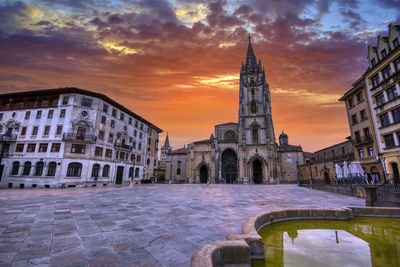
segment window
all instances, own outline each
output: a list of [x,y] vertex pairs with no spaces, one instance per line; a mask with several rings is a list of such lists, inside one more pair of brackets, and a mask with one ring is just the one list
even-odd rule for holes
[[99,131],[99,136],[98,134],[99,140],[104,140],[104,131]]
[[50,132],[50,126],[45,126],[44,133],[43,134],[44,136],[48,136]]
[[112,109],[112,116],[115,117],[117,116],[117,110],[116,109]]
[[177,173],[175,174],[180,175],[181,173],[181,169],[179,168],[177,168]]
[[399,145],[400,147],[400,131],[398,131],[397,133],[396,131],[397,139],[398,139]]
[[141,150],[142,149],[142,145],[143,144],[139,143],[138,148],[138,150]]
[[30,174],[31,166],[32,166],[31,162],[27,161],[28,162],[25,162],[23,167],[23,171],[22,175],[28,175]]
[[384,138],[385,147],[387,148],[391,148],[395,146],[394,138],[393,134],[387,134],[389,135],[385,135]]
[[61,135],[62,133],[63,126],[61,125],[59,125],[57,126],[56,135]]
[[395,67],[396,71],[399,71],[400,69],[400,57],[396,59],[393,63]]
[[24,148],[24,144],[17,144],[15,150],[15,152],[23,152]]
[[95,150],[95,155],[98,156],[102,156],[103,152],[103,148],[101,147],[96,147]]
[[25,136],[26,135],[27,127],[22,127],[21,134],[21,136]]
[[258,130],[257,128],[253,128],[252,133],[253,140],[253,144],[258,144]]
[[[149,165],[150,165],[150,159],[147,159],[146,164]],[[178,161],[178,164],[180,164],[180,161]]]
[[107,104],[103,104],[103,112],[106,113],[108,112],[108,105]]
[[86,128],[84,127],[78,127],[77,130],[76,139],[83,140],[85,139]]
[[37,176],[41,176],[43,172],[44,167],[44,163],[42,161],[38,161],[36,164],[35,169],[35,174],[33,175]]
[[135,126],[137,129],[138,125],[138,121],[135,121]]
[[113,134],[109,134],[108,141],[108,143],[113,143]]
[[142,132],[139,133],[139,138],[142,139],[143,135],[142,136]]
[[94,164],[92,168],[91,178],[92,177],[97,178],[99,175],[100,165],[98,164]]
[[48,117],[49,119],[53,118],[54,110],[49,110],[48,113]]
[[133,177],[134,172],[134,168],[132,167],[130,167],[129,170],[129,177]]
[[387,92],[388,101],[390,101],[398,96],[397,95],[397,94],[395,86],[392,87],[388,89],[387,88],[386,94]]
[[132,125],[132,118],[129,117],[129,121],[128,119],[129,125]]
[[374,87],[378,85],[380,81],[379,78],[379,74],[377,74],[371,78],[372,85],[374,86]]
[[368,153],[370,157],[374,157],[374,151],[373,147],[368,147]]
[[361,116],[361,121],[363,121],[367,119],[367,117],[366,110],[361,110],[360,114]]
[[81,175],[82,165],[81,163],[73,162],[68,165],[67,176],[72,177],[80,177]]
[[18,175],[19,168],[20,164],[18,161],[14,161],[12,167],[11,175]]
[[371,65],[372,67],[376,65],[376,61],[374,57],[371,61]]
[[136,138],[137,134],[137,130],[134,130],[134,135]]
[[137,155],[136,160],[137,163],[141,163],[141,156],[139,155]]
[[47,176],[55,176],[56,170],[57,165],[56,162],[50,162],[48,166]]
[[120,116],[120,120],[123,121],[124,121],[124,115],[121,111]]
[[115,121],[113,120],[112,119],[110,124],[111,128],[115,128]]
[[69,98],[70,97],[66,96],[64,97],[63,98],[62,104],[64,105],[67,105],[68,103]]
[[354,107],[354,103],[353,98],[350,98],[348,101],[349,106],[350,108]]
[[351,116],[352,121],[352,125],[354,125],[358,123],[357,116],[358,115],[354,114]]
[[392,115],[394,123],[400,122],[400,107],[397,108],[393,110],[392,111]]
[[25,114],[25,120],[28,120],[30,117],[31,112],[29,111],[28,110]]
[[101,117],[101,122],[102,124],[106,124],[106,117],[104,116]]
[[105,153],[105,157],[111,158],[112,156],[112,150],[110,149],[106,149]]
[[119,158],[122,160],[126,159],[125,158],[125,153],[124,152],[120,152],[119,154]]
[[37,135],[38,131],[38,126],[34,126],[32,131],[32,135],[35,136]]
[[362,92],[359,92],[356,96],[358,103],[362,102],[363,101],[363,97]]
[[47,152],[48,144],[46,143],[41,143],[39,146],[39,152],[43,152],[41,153],[46,152]]
[[143,130],[143,124],[141,122],[140,126],[140,130]]
[[383,49],[381,52],[382,59],[383,58],[387,56],[387,54],[386,49]]
[[81,106],[90,107],[92,106],[92,99],[87,98],[83,97],[81,100]]
[[133,149],[137,150],[136,149],[136,141],[133,141],[132,144]]
[[60,148],[61,144],[59,143],[53,143],[51,148],[51,152],[59,152],[60,150]]
[[363,129],[364,131],[364,136],[367,137],[365,138],[369,140],[370,138],[370,132],[368,127]]
[[40,119],[42,114],[42,111],[38,110],[40,111],[37,111],[36,115],[36,119]]
[[60,118],[65,118],[66,113],[66,109],[61,109],[60,112]]
[[134,162],[135,160],[135,155],[133,154],[131,154],[131,156],[130,160]]
[[139,177],[139,173],[140,169],[138,168],[136,168],[135,171],[135,177]]
[[358,152],[360,160],[361,159],[365,158],[364,157],[364,150],[363,149],[359,149]]
[[390,124],[389,116],[388,113],[385,113],[379,116],[381,124],[381,128],[382,127],[386,126]]
[[86,147],[85,145],[77,144],[72,144],[71,151],[71,153],[77,153],[84,154],[85,152],[85,147]]
[[27,151],[25,152],[35,152],[36,144],[28,144]]
[[356,142],[359,143],[361,142],[361,138],[360,133],[359,131],[355,131],[355,134]]
[[102,176],[105,177],[109,177],[109,172],[110,166],[109,165],[105,165],[103,168]]
[[385,104],[385,101],[383,93],[381,93],[375,96],[375,98],[377,107],[379,107]]
[[398,38],[396,38],[392,41],[393,47],[393,48],[397,48],[399,46],[399,42]]
[[391,69],[390,65],[388,66],[382,70],[383,78],[384,80],[387,79],[391,76]]

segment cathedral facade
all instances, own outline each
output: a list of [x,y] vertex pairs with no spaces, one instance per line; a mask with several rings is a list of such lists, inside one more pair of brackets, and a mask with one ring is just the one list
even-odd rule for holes
[[[216,125],[209,139],[196,141],[187,146],[185,170],[186,182],[203,183],[209,182],[222,183],[252,183],[256,184],[269,183],[297,182],[297,166],[303,163],[303,155],[301,147],[289,145],[287,134],[281,133],[279,146],[276,141],[271,109],[271,98],[269,86],[266,80],[265,70],[261,63],[261,60],[257,60],[249,37],[246,62],[241,65],[240,76],[238,122],[230,122]],[[173,164],[171,160],[172,152],[168,141],[168,146],[162,146],[161,152],[167,164]],[[175,181],[175,173],[171,172],[166,178]],[[162,165],[163,157],[160,162]]]

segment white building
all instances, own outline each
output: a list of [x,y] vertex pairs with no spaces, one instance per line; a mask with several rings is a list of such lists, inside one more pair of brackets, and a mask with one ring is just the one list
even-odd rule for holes
[[122,184],[133,178],[139,180],[145,178],[149,178],[154,175],[154,168],[157,164],[158,134],[163,131],[156,126],[103,94],[80,89],[68,87],[64,88],[12,93],[0,95],[0,140],[2,144],[1,152],[2,158],[0,166],[0,179],[2,187],[22,188],[27,187],[48,187],[81,186],[97,184],[105,185],[111,183]]

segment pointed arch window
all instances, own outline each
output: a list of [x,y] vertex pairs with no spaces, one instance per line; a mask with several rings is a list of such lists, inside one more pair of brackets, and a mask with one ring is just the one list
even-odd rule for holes
[[259,138],[258,127],[253,127],[252,132],[253,145],[254,144],[258,144],[259,142]]

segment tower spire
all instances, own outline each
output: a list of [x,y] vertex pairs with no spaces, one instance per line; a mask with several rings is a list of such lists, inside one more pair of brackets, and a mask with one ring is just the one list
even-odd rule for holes
[[167,131],[167,135],[164,143],[163,148],[170,148],[169,140],[168,133]]
[[249,67],[255,66],[257,65],[257,61],[252,47],[250,33],[248,37],[249,40],[247,52],[246,61],[246,66]]

